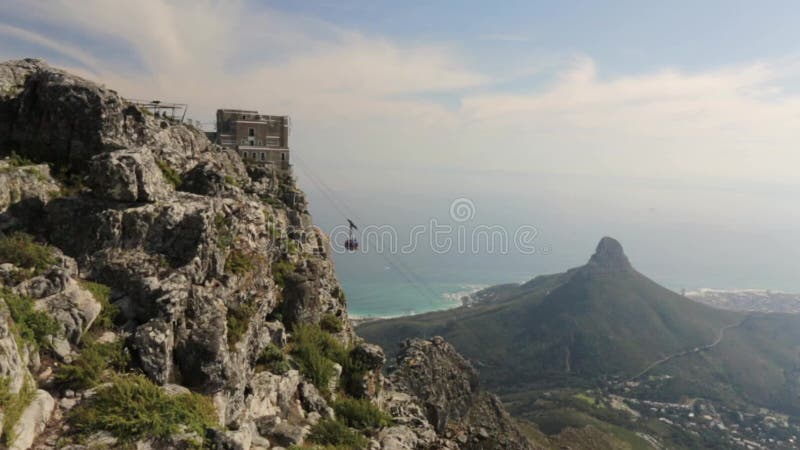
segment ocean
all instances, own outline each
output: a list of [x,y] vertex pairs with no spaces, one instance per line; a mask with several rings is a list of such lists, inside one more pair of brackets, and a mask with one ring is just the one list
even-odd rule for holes
[[[558,273],[586,263],[603,235],[619,239],[635,268],[661,285],[677,292],[703,288],[730,289],[768,289],[793,293],[800,292],[800,239],[795,231],[800,225],[800,211],[784,209],[783,196],[766,196],[748,209],[728,206],[740,197],[737,191],[722,191],[720,200],[696,206],[693,198],[683,195],[677,206],[646,196],[646,203],[625,201],[627,193],[592,202],[558,197],[551,191],[532,190],[524,195],[503,195],[473,194],[467,199],[457,194],[407,194],[381,192],[335,193],[348,207],[332,207],[331,196],[319,196],[313,189],[309,191],[314,222],[332,238],[337,274],[347,296],[350,315],[357,317],[390,317],[458,307],[462,296],[488,285],[525,282],[538,275]],[[486,248],[486,242],[470,249],[470,238],[478,228],[500,230],[509,244],[509,251]],[[340,251],[347,217],[358,222],[362,244],[371,244],[355,254]],[[534,252],[519,251],[513,240],[524,227],[535,227]],[[446,228],[444,241],[452,240],[453,246],[445,248],[429,232]],[[406,246],[421,226],[425,231],[409,252]],[[397,244],[378,249],[375,241],[387,238]],[[465,249],[457,244],[463,235],[468,237]],[[691,196],[701,196],[707,191],[691,192]]]

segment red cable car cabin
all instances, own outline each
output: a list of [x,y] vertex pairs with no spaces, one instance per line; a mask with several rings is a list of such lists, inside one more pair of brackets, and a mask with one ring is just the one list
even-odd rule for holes
[[354,230],[357,230],[357,226],[349,219],[347,219],[349,227],[349,238],[345,241],[344,245],[346,250],[351,252],[359,250],[359,245],[358,241],[354,236]]

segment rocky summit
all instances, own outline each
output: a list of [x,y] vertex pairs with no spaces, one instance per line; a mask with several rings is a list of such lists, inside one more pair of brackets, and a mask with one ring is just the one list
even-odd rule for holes
[[312,224],[304,193],[298,188],[290,170],[245,164],[235,152],[213,145],[201,130],[174,120],[157,117],[127,101],[114,91],[32,59],[0,63],[0,266],[0,443],[9,449],[186,448],[243,449],[284,449],[292,446],[385,449],[532,449],[496,398],[479,390],[476,371],[441,338],[408,341],[391,374],[384,375],[385,356],[380,347],[362,342],[349,324],[345,295],[336,278],[327,236]]
[[633,267],[625,254],[622,246],[616,239],[609,237],[603,237],[598,244],[595,252],[591,257],[588,263],[584,268],[584,270],[600,272],[604,271],[609,272],[619,272],[634,271]]

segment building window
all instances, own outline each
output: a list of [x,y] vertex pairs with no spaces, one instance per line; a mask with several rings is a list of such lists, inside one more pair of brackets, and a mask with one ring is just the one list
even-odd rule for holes
[[281,160],[284,161],[285,161],[285,157],[286,155],[287,154],[283,153],[281,155]]
[[248,157],[248,153],[247,152],[243,152],[243,158],[246,159]]
[[265,159],[265,153],[262,152],[260,156],[261,156],[261,160],[264,161]]
[[248,136],[250,137],[254,137],[255,135],[255,129],[253,128],[249,128],[248,132]]

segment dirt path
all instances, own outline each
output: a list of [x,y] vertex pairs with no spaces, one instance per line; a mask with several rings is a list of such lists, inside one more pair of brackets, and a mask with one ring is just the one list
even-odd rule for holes
[[652,363],[639,373],[630,379],[632,381],[639,379],[657,367],[674,359],[712,349],[721,343],[727,330],[741,326],[750,316],[746,316],[740,321],[736,323],[724,326],[718,331],[716,339],[712,343],[670,355]]

